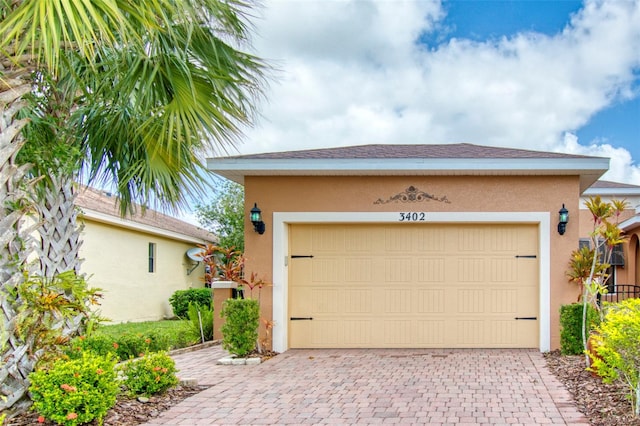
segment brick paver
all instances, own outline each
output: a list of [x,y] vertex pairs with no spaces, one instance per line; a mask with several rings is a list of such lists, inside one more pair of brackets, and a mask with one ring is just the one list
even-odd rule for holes
[[505,425],[571,424],[588,426],[588,420],[576,409],[568,392],[546,367],[543,356],[537,350],[396,349],[290,350],[256,366],[232,365],[216,365],[217,360],[226,355],[218,345],[206,349],[174,356],[181,378],[192,378],[209,388],[175,406],[147,425],[170,425],[349,424]]

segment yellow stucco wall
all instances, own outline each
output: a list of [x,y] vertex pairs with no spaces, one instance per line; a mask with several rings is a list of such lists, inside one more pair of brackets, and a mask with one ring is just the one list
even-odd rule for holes
[[[561,305],[576,300],[576,291],[567,281],[565,274],[571,251],[577,246],[579,237],[579,215],[573,215],[564,235],[559,235],[557,231],[558,211],[564,203],[569,212],[578,212],[579,202],[579,177],[575,176],[400,176],[343,177],[335,176],[300,177],[246,176],[245,181],[245,195],[247,216],[254,202],[261,208],[266,227],[265,235],[256,234],[248,220],[245,226],[245,242],[248,272],[255,272],[268,280],[273,280],[273,225],[272,220],[274,212],[404,212],[408,211],[429,212],[550,212],[550,333],[551,349],[559,348],[559,310]],[[446,197],[451,203],[445,203],[433,200],[427,202],[374,204],[377,199],[386,200],[390,197],[406,190],[411,185],[438,198]],[[272,318],[273,300],[270,292],[263,292],[262,299],[263,317]]]
[[[116,323],[129,321],[133,322],[153,320],[157,320],[173,316],[172,308],[168,301],[169,297],[177,290],[203,286],[202,278],[205,272],[201,263],[191,274],[187,275],[190,264],[184,253],[196,245],[178,241],[156,235],[140,232],[85,219],[85,227],[82,235],[83,243],[79,254],[84,260],[81,271],[89,276],[88,281],[91,286],[101,288],[104,295],[99,309],[102,315]],[[148,243],[156,243],[156,269],[152,274],[148,270]]]

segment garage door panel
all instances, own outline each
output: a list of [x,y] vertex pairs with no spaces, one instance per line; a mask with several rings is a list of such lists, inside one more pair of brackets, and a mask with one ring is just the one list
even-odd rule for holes
[[416,342],[419,347],[435,347],[437,348],[445,346],[446,322],[444,319],[421,319],[416,321]]
[[415,310],[412,308],[413,292],[411,288],[391,288],[383,290],[383,299],[384,303],[383,314],[408,314]]
[[344,259],[342,258],[327,257],[325,258],[312,259],[312,270],[311,281],[314,283],[336,283],[343,280],[344,274]]
[[366,288],[347,289],[341,289],[341,293],[337,300],[338,304],[342,303],[341,311],[347,314],[360,314],[373,315],[375,312],[373,304],[374,298],[372,289]]
[[[537,227],[533,225],[421,225],[295,225],[291,227],[291,254],[307,254],[315,257],[290,260],[289,303],[291,316],[313,317],[313,321],[290,321],[290,347],[538,347],[538,286]],[[532,320],[516,320],[517,317],[536,318]],[[313,251],[305,252],[305,247],[311,247]]]
[[494,347],[517,347],[519,344],[519,335],[517,322],[510,320],[491,320],[489,323],[490,340],[493,344]]

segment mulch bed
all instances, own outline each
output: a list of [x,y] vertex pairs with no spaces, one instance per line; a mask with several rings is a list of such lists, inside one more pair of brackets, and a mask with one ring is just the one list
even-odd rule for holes
[[619,384],[604,384],[601,378],[586,370],[584,356],[562,356],[558,350],[545,354],[547,365],[550,370],[565,386],[572,395],[577,407],[589,420],[591,425],[598,426],[640,426],[640,418],[634,417],[630,401],[626,397],[627,389]]

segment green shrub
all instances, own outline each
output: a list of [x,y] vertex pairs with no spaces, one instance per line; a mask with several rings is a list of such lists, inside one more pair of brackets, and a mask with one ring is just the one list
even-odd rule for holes
[[255,349],[258,336],[259,318],[259,305],[257,300],[253,299],[227,299],[223,304],[221,316],[225,318],[225,324],[220,328],[223,335],[222,346],[232,354],[242,357],[246,355]]
[[175,291],[169,299],[169,301],[173,309],[175,315],[180,318],[187,318],[188,314],[188,307],[190,303],[195,303],[202,306],[211,307],[212,301],[212,290],[209,288],[193,288],[191,289]]
[[107,411],[115,405],[119,387],[114,369],[115,361],[113,357],[102,357],[84,353],[79,359],[66,361],[54,361],[50,369],[46,370],[37,370],[29,375],[31,384],[29,389],[34,408],[42,417],[63,425],[77,425],[90,422],[96,418],[100,424]]
[[596,340],[596,350],[598,357],[594,357],[592,368],[608,383],[619,381],[629,389],[628,397],[631,402],[633,411],[636,416],[640,416],[640,298],[626,300],[622,302],[608,306],[604,320],[597,329]]
[[[562,305],[560,309],[560,318],[561,332],[560,336],[561,352],[564,355],[577,355],[585,353],[582,338],[582,329],[583,307],[583,303],[572,303],[574,304]],[[599,315],[593,306],[587,304],[587,322],[589,331],[593,329],[599,321]]]
[[71,359],[78,359],[82,357],[83,353],[89,352],[99,356],[106,356],[110,354],[117,357],[116,350],[113,344],[115,342],[110,337],[97,335],[93,335],[90,337],[80,336],[72,339],[64,353]]
[[178,384],[178,380],[174,360],[165,352],[148,353],[144,357],[124,363],[119,369],[124,376],[123,383],[129,394],[133,396],[143,395],[148,396],[164,392],[168,389]]
[[144,333],[137,333],[125,332],[118,335],[96,333],[89,337],[80,336],[72,340],[65,353],[71,358],[79,358],[83,352],[88,351],[101,355],[115,354],[120,361],[138,357],[150,352],[164,351],[189,346],[199,339],[194,336],[190,327],[190,323],[184,322],[173,330],[162,328],[155,330],[150,330]]
[[200,339],[203,337],[205,341],[209,341],[213,340],[213,309],[201,306],[190,302],[188,312],[188,316],[190,320],[193,334]]

